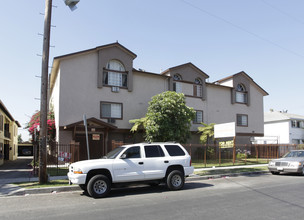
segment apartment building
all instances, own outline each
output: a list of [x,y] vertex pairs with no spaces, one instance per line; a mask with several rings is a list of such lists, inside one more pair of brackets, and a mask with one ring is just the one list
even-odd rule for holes
[[154,95],[167,91],[181,92],[185,94],[187,106],[193,107],[196,112],[196,116],[191,128],[193,135],[189,143],[199,143],[199,136],[197,132],[197,127],[201,126],[200,122],[209,123],[221,123],[236,122],[236,141],[248,144],[251,137],[264,136],[263,105],[263,99],[268,93],[263,89],[245,72],[238,73],[212,83],[207,82],[209,77],[206,73],[190,62],[169,68],[160,74],[133,68],[133,62],[137,55],[119,43],[114,43],[87,50],[56,57],[53,61],[53,66],[50,78],[50,109],[54,110],[56,129],[56,138],[59,143],[67,144],[74,141],[80,142],[81,155],[86,155],[85,142],[85,132],[83,122],[83,114],[87,117],[90,150],[93,157],[97,158],[105,154],[110,149],[112,140],[130,143],[142,141],[142,136],[129,133],[132,126],[128,120],[144,117],[148,107],[148,103]]
[[0,101],[0,165],[2,165],[5,161],[6,160],[16,160],[18,155],[18,127],[21,127],[18,121],[15,121],[15,120],[10,113],[1,100]]

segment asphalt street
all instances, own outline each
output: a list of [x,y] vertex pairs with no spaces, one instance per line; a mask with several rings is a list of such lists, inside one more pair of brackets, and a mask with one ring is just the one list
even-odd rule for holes
[[94,199],[87,196],[81,191],[68,192],[62,193],[4,197],[0,198],[0,213],[1,219],[101,219],[128,219],[132,220],[143,219],[232,219],[244,219],[248,220],[255,219],[301,219],[304,215],[304,202],[303,183],[304,177],[295,175],[278,175],[265,174],[261,175],[243,176],[186,182],[184,189],[179,191],[168,191],[163,185],[155,188],[144,186],[113,190],[109,197],[101,199]]

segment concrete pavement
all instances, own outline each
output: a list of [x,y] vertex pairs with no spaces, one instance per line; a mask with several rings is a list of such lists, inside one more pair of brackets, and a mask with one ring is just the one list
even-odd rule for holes
[[[32,157],[18,157],[18,159],[14,161],[6,161],[4,165],[0,166],[0,197],[6,196],[19,195],[37,194],[42,193],[55,193],[67,191],[71,191],[80,190],[79,186],[75,185],[69,186],[53,187],[37,188],[31,189],[27,189],[19,187],[12,183],[27,182],[38,182],[38,177],[33,177],[32,168],[28,164],[32,161]],[[266,173],[269,171],[259,171],[255,172],[236,174],[219,174],[207,176],[192,175],[186,179],[187,182],[199,180],[221,178],[229,176],[247,175],[252,174],[257,174]],[[195,171],[222,170],[225,169],[233,169],[251,167],[265,166],[265,164],[261,165],[249,165],[229,167],[219,167],[207,168],[195,169]],[[50,180],[67,179],[67,176],[56,176],[54,177],[50,177]]]

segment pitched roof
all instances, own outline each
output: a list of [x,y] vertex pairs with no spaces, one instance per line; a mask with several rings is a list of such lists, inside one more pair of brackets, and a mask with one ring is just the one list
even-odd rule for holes
[[219,84],[229,80],[238,75],[242,75],[248,79],[262,91],[264,91],[262,92],[266,95],[269,95],[266,91],[255,82],[248,74],[243,71],[240,72],[232,75],[216,81],[214,82],[215,84],[219,83]]
[[280,121],[289,120],[293,120],[297,119],[304,120],[304,116],[294,114],[284,113],[286,112],[275,111],[272,111],[264,113],[264,122],[269,122]]
[[[102,127],[106,127],[110,129],[117,129],[117,127],[108,123],[105,122],[94,117],[90,117],[92,118],[87,119],[88,126],[91,123],[95,124]],[[84,126],[84,121],[83,120],[70,124],[64,126],[63,125],[64,129],[68,129],[72,128],[76,126]]]
[[0,108],[6,115],[10,120],[15,122],[19,128],[20,127],[21,127],[20,123],[14,119],[8,110],[5,106],[3,102],[0,100]]
[[54,57],[54,61],[56,59],[60,59],[68,57],[82,54],[91,52],[96,51],[103,49],[114,47],[117,47],[121,49],[132,56],[134,60],[137,56],[137,55],[119,43],[117,42],[113,43],[104,45],[89,49],[68,54],[56,57]]
[[187,66],[188,66],[192,68],[197,71],[206,78],[209,78],[209,75],[208,75],[200,69],[190,62],[187,63],[173,67],[170,68],[162,72],[161,75],[167,74],[166,73],[182,67]]

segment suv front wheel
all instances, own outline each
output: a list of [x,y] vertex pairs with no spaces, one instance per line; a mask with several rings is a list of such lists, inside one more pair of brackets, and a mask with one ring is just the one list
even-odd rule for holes
[[183,173],[181,171],[177,170],[172,170],[167,177],[166,184],[167,182],[167,187],[171,190],[179,190],[183,188],[185,179]]
[[94,175],[89,181],[87,185],[87,190],[89,195],[94,198],[101,198],[107,196],[107,195],[110,191],[111,187],[111,185],[110,181],[108,177],[103,175]]

